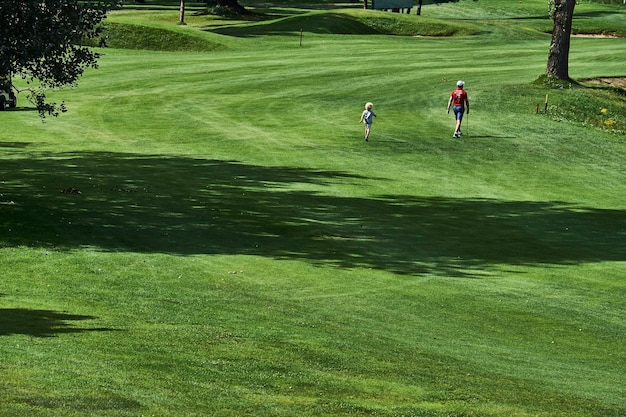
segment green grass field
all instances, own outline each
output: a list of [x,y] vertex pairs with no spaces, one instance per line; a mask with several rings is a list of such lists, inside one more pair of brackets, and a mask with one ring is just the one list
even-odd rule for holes
[[[545,70],[551,27],[545,0],[481,0],[423,6],[422,17],[362,10],[357,2],[311,9],[303,2],[240,2],[258,14],[249,20],[197,14],[201,7],[192,3],[184,26],[179,26],[177,2],[121,9],[107,18],[108,38],[98,70],[88,70],[76,88],[50,93],[50,99],[67,103],[68,113],[42,121],[21,94],[17,109],[0,113],[0,275],[0,416],[240,416],[617,417],[626,415],[626,167],[626,103],[623,89],[583,85],[552,89],[536,81]],[[575,33],[612,33],[618,38],[572,38],[569,73],[575,80],[626,76],[626,5],[579,2],[574,23]],[[452,139],[453,118],[445,112],[448,96],[458,79],[465,80],[472,107],[461,140]],[[358,121],[365,101],[372,101],[377,115],[368,144]]]

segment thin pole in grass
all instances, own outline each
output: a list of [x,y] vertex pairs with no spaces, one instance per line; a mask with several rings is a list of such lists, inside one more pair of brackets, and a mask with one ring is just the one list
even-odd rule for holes
[[[468,137],[469,135],[469,117],[470,109],[469,102],[470,101],[466,101],[467,106],[466,123],[466,133]],[[467,98],[465,99],[467,100]]]

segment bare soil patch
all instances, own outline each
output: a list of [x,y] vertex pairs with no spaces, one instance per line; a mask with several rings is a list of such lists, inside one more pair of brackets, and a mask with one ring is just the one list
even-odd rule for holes
[[626,89],[626,76],[621,77],[600,77],[591,79],[581,80],[584,82],[595,84],[602,84],[620,87]]
[[615,33],[576,33],[578,34],[574,34],[570,35],[573,37],[580,38],[621,38],[621,36]]

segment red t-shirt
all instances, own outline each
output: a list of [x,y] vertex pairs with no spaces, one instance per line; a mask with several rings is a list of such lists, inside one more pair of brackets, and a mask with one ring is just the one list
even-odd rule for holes
[[458,88],[451,93],[452,101],[453,106],[464,106],[465,103],[467,99],[467,93],[462,88]]

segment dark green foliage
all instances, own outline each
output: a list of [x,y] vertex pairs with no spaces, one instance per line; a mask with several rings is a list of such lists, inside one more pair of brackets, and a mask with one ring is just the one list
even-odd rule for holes
[[100,22],[104,19],[106,12],[117,5],[118,0],[105,0],[93,5],[75,0],[49,0],[45,2],[34,0],[3,0],[0,4],[0,73],[8,74],[12,73],[22,75],[31,85],[38,84],[30,90],[32,100],[36,105],[42,118],[47,114],[57,115],[59,111],[63,111],[63,107],[45,100],[45,89],[58,88],[75,84],[86,68],[97,67],[98,54],[79,44],[82,38],[93,38],[98,35]]

